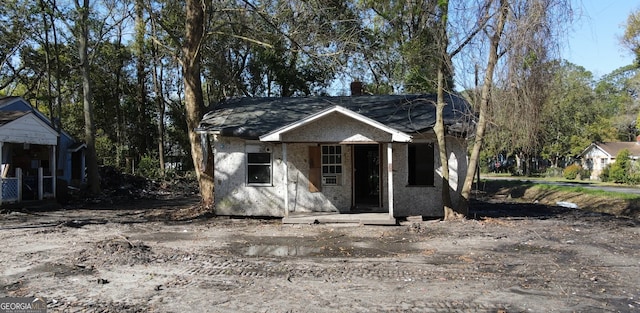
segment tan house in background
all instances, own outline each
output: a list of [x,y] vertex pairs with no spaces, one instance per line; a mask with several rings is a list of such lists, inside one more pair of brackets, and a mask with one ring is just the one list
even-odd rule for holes
[[580,154],[578,158],[582,159],[582,166],[591,172],[590,179],[595,180],[599,179],[602,171],[606,166],[615,162],[616,157],[622,150],[627,149],[630,153],[630,158],[637,161],[640,157],[640,135],[635,142],[597,142],[593,143]]

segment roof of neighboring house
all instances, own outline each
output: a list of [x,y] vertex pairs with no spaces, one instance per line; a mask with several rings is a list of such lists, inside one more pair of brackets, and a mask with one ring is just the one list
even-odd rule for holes
[[[224,101],[215,105],[211,111],[204,116],[197,131],[217,131],[226,136],[240,137],[250,139],[256,139],[272,131],[286,126],[323,111],[337,106],[342,107],[394,129],[409,134],[429,130],[434,127],[436,119],[436,95],[365,95],[359,96],[324,97],[246,98],[240,98]],[[465,127],[472,118],[469,104],[460,95],[450,94],[445,97],[446,104],[443,114],[444,123],[453,130],[460,132],[466,131]]]
[[[15,96],[9,96],[5,97],[0,97],[0,111],[24,111],[26,110],[31,111],[39,118],[46,123],[51,127],[55,129],[51,120],[42,113],[32,106],[30,102],[21,97]],[[60,132],[62,136],[66,137],[69,141],[74,142],[78,141],[69,134],[62,129]]]
[[630,156],[634,158],[640,158],[640,142],[599,142],[593,143],[579,155],[581,157],[592,148],[597,148],[606,153],[609,157],[614,158],[618,155],[620,151],[626,149],[630,152]]
[[0,111],[0,126],[4,125],[16,120],[21,117],[25,115],[30,113],[31,112],[15,111]]

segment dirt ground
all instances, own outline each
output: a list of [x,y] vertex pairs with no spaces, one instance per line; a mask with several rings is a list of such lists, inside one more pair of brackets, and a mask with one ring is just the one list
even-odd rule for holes
[[410,219],[397,226],[361,226],[333,224],[283,225],[280,220],[244,219],[204,216],[191,218],[182,213],[198,202],[194,196],[164,200],[141,200],[74,207],[45,207],[0,210],[0,297],[38,296],[47,298],[48,312],[635,312],[640,312],[640,222],[635,219],[571,209],[484,198],[473,203],[471,219],[453,222],[434,220]]

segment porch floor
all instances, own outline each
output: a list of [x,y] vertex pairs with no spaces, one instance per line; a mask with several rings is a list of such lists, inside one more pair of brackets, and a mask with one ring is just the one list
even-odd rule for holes
[[282,217],[282,224],[297,224],[340,223],[349,223],[363,225],[398,225],[397,220],[389,216],[389,213],[347,213],[325,212],[312,212],[306,213],[290,212],[288,217]]

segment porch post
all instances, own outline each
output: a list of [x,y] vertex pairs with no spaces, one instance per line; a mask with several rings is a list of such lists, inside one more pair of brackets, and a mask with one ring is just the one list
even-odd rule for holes
[[392,153],[392,143],[388,142],[387,145],[387,158],[388,184],[387,188],[388,192],[388,204],[389,214],[390,218],[394,219],[393,206],[394,200],[393,181],[394,183],[393,176]]
[[283,176],[284,188],[284,210],[285,208],[284,216],[288,218],[289,208],[289,202],[288,181],[288,172],[287,149],[287,145],[286,143],[282,143],[282,154],[283,172],[284,178]]
[[38,190],[38,200],[43,200],[43,185],[44,181],[43,176],[44,176],[44,172],[42,167],[39,167],[38,170],[37,180]]
[[51,169],[52,173],[51,172],[52,180],[52,188],[53,198],[56,198],[57,193],[56,189],[57,177],[57,151],[58,147],[56,146],[50,146],[51,148],[51,159],[54,160],[50,163],[52,163]]
[[21,202],[23,198],[23,196],[22,198],[23,190],[22,186],[23,180],[22,169],[20,168],[16,168],[15,171],[15,175],[18,180],[18,200],[16,201]]

